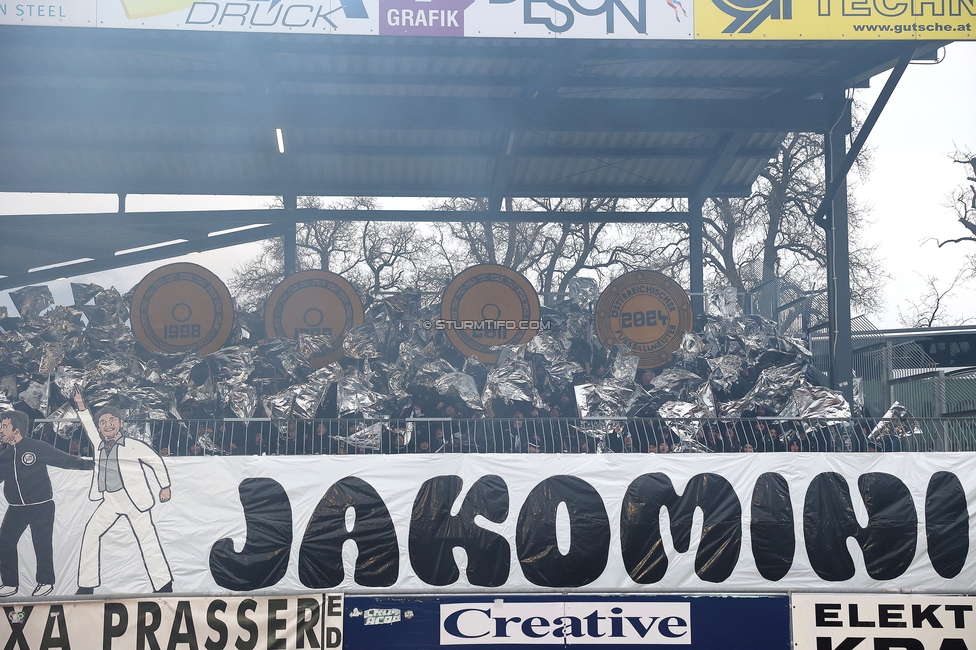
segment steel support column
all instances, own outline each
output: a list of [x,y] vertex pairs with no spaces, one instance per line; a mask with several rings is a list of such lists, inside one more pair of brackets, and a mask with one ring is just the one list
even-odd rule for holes
[[[297,272],[297,226],[295,220],[285,224],[285,229],[283,235],[283,269],[284,277],[289,277]],[[284,195],[283,200],[285,209],[293,213],[297,208],[297,196]]]
[[832,132],[825,134],[825,166],[828,184],[837,189],[826,208],[827,223],[825,229],[826,239],[829,341],[829,376],[832,388],[842,392],[849,403],[853,405],[853,373],[851,315],[851,298],[848,205],[845,158],[846,152],[846,137],[850,130],[850,113],[846,111]]
[[689,242],[690,288],[692,308],[694,316],[695,330],[699,331],[703,328],[705,321],[703,244],[703,203],[699,200],[691,200],[689,204],[689,218],[688,222]]

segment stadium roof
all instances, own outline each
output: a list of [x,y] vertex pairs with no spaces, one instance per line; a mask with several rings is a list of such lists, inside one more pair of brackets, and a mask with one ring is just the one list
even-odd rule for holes
[[[711,197],[744,195],[788,131],[827,132],[849,108],[842,89],[866,85],[868,78],[891,67],[917,42],[738,42],[374,37],[26,27],[0,27],[0,191],[136,194],[479,196],[497,206],[505,196]],[[285,223],[321,218],[316,212],[268,211],[0,217],[0,289],[279,235]],[[929,56],[942,43],[922,43],[914,56]],[[175,241],[180,243],[126,255],[116,252]],[[88,261],[33,273],[27,271],[80,259]],[[218,231],[268,224],[213,237]],[[281,129],[285,153],[280,153],[275,129]],[[409,218],[397,212],[372,218]]]

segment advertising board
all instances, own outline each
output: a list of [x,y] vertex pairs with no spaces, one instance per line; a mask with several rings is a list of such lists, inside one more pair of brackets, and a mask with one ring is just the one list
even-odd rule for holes
[[563,595],[545,596],[498,596],[375,598],[349,595],[346,599],[345,648],[497,647],[548,647],[568,645],[575,648],[604,647],[627,648],[661,646],[687,650],[721,648],[729,650],[785,649],[789,647],[789,599],[785,596],[723,597],[718,596],[588,595]]
[[0,1],[0,24],[153,29],[218,32],[291,33],[328,35],[547,38],[690,40],[976,40],[976,0],[751,0],[743,3],[730,0],[604,0],[601,4],[578,0],[58,0],[46,3],[5,0]]
[[794,594],[792,598],[792,620],[794,645],[797,650],[958,650],[976,647],[976,596],[940,596],[896,593],[880,595]]
[[0,621],[0,641],[5,640],[4,647],[22,650],[77,649],[136,650],[167,648],[235,648],[239,650],[265,649],[296,650],[300,648],[342,650],[343,594],[309,594],[282,597],[198,597],[186,598],[160,597],[103,601],[84,601],[3,606],[4,621]]

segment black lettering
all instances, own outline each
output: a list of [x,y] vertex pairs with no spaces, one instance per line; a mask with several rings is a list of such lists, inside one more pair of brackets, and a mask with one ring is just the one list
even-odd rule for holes
[[178,645],[186,644],[190,650],[198,650],[195,628],[193,623],[191,607],[189,601],[181,600],[177,604],[171,629],[169,641],[167,645],[167,650],[175,650]]
[[944,609],[954,613],[954,625],[955,629],[961,629],[965,628],[965,617],[964,619],[965,612],[969,612],[973,611],[973,605],[950,604],[943,605]]
[[269,478],[248,478],[240,483],[239,492],[244,511],[246,530],[246,540],[241,553],[234,552],[234,540],[227,538],[219,540],[212,547],[209,560],[211,573],[216,583],[222,587],[237,591],[249,591],[261,589],[274,585],[284,577],[288,565],[292,540],[292,516],[290,502],[286,492],[278,482]]
[[863,621],[859,620],[858,607],[857,603],[849,603],[849,627],[875,627],[875,622],[871,621]]
[[[318,589],[337,586],[345,578],[342,563],[342,545],[348,539],[354,540],[358,548],[354,579],[359,586],[388,587],[395,583],[399,572],[399,551],[395,528],[386,505],[372,486],[357,477],[347,477],[332,485],[319,502],[307,526],[300,549],[298,570],[300,582],[309,588]],[[345,513],[348,508],[355,508],[355,523],[352,532],[346,532]]]
[[267,646],[268,650],[281,650],[285,648],[287,644],[285,639],[278,638],[277,633],[285,629],[287,621],[278,617],[279,612],[287,610],[288,604],[287,599],[268,599],[267,629]]
[[926,535],[928,555],[934,569],[942,577],[949,579],[959,574],[963,567],[967,558],[969,547],[969,517],[965,491],[958,477],[950,472],[936,472],[931,478],[927,487],[925,506]]
[[224,600],[215,600],[209,604],[207,612],[207,622],[209,627],[218,634],[217,640],[213,640],[208,637],[204,643],[206,650],[222,650],[226,648],[228,637],[228,629],[225,623],[216,616],[217,612],[226,612],[227,604]]
[[[39,650],[50,650],[54,648],[60,648],[63,650],[70,650],[70,644],[63,606],[59,604],[50,606],[48,618],[47,618]],[[57,627],[57,633],[55,636],[55,627]]]
[[904,609],[904,605],[882,604],[879,607],[879,627],[886,627],[903,628],[907,627],[907,623],[901,620]]
[[[591,583],[603,573],[608,560],[610,540],[610,524],[601,495],[588,483],[576,477],[563,475],[550,477],[534,487],[520,510],[516,531],[517,556],[526,579],[535,585],[555,587],[576,587]],[[560,503],[565,503],[569,514],[571,534],[569,551],[565,556],[559,551],[556,533],[556,512]]]
[[33,610],[33,606],[25,606],[22,611],[23,615],[23,619],[18,622],[14,622],[15,608],[8,606],[4,607],[5,618],[8,622],[11,630],[11,635],[5,645],[3,650],[13,650],[15,642],[17,650],[31,650],[24,634],[25,627]]
[[327,598],[327,611],[326,616],[331,617],[342,616],[342,605],[343,601],[341,596],[329,595]]
[[839,620],[839,612],[841,608],[841,604],[825,604],[817,603],[815,606],[815,625],[818,627],[843,627],[843,622]]
[[771,581],[778,581],[790,571],[795,553],[795,524],[789,486],[784,476],[776,473],[764,473],[757,479],[753,492],[750,528],[752,542],[752,551],[760,576]]
[[296,648],[301,649],[305,648],[305,641],[307,636],[309,643],[309,647],[315,648],[320,647],[315,631],[319,621],[320,615],[320,608],[317,599],[311,598],[299,598],[297,604]]
[[868,575],[875,580],[890,580],[902,575],[914,557],[917,539],[917,515],[910,491],[901,480],[891,474],[871,473],[862,475],[857,482],[869,517],[868,525],[862,529],[856,521],[850,494],[846,481],[842,475],[828,471],[814,478],[807,491],[804,508],[804,535],[807,552],[812,567],[820,578],[829,581],[845,581],[855,576],[853,560],[845,546],[847,537],[854,537],[863,552]]
[[258,628],[257,623],[247,617],[247,612],[254,612],[257,607],[257,602],[252,599],[246,599],[239,604],[237,615],[237,622],[240,629],[246,631],[249,635],[247,639],[240,637],[235,641],[235,645],[238,650],[252,650],[256,647],[258,639]]
[[700,474],[691,478],[682,496],[678,497],[667,475],[659,473],[641,475],[630,484],[624,498],[620,522],[622,557],[631,579],[640,584],[648,584],[660,581],[665,576],[668,564],[661,537],[659,515],[662,505],[668,509],[675,549],[682,554],[690,548],[692,523],[696,508],[701,508],[704,519],[703,531],[695,561],[696,574],[703,580],[711,582],[722,582],[730,576],[736,565],[741,547],[741,509],[738,498],[729,482],[717,474]]
[[925,650],[923,643],[919,640],[910,638],[874,638],[874,650],[891,650],[895,648],[906,650]]
[[140,601],[137,606],[136,650],[145,650],[147,646],[152,650],[160,650],[160,646],[156,638],[156,634],[162,622],[161,610],[158,604],[154,602],[146,602]]
[[940,605],[937,604],[928,606],[923,609],[921,605],[916,604],[912,606],[912,628],[921,628],[923,622],[928,622],[929,626],[935,629],[941,629],[943,626],[934,613],[939,609]]
[[337,648],[341,647],[342,641],[342,635],[340,630],[335,627],[327,627],[325,633],[325,648],[329,649],[332,648]]
[[112,639],[123,636],[127,628],[128,620],[128,613],[124,604],[108,602],[104,604],[103,615],[103,650],[112,650]]
[[851,637],[844,639],[835,649],[832,645],[831,637],[817,637],[817,650],[852,650],[858,646],[865,638],[863,637]]
[[411,564],[420,579],[429,584],[440,586],[452,584],[461,576],[452,555],[452,548],[463,547],[467,556],[466,576],[469,583],[476,586],[495,587],[506,583],[510,570],[510,546],[503,536],[486,530],[475,524],[475,519],[479,514],[492,522],[501,524],[509,515],[509,497],[506,483],[500,476],[490,475],[478,479],[466,495],[456,516],[451,516],[451,510],[461,491],[464,482],[457,476],[439,476],[428,480],[421,486],[413,506],[409,536],[409,552]]
[[969,650],[967,645],[963,638],[945,638],[942,643],[939,650]]

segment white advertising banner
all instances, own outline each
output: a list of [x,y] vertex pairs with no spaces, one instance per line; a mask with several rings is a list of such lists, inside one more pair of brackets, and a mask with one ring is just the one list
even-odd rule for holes
[[[973,514],[976,509],[976,454],[482,455],[445,455],[168,458],[155,472],[140,458],[134,472],[119,453],[123,490],[103,492],[92,471],[48,468],[54,488],[53,508],[39,510],[32,524],[17,528],[26,511],[0,500],[0,515],[8,532],[0,536],[0,565],[6,585],[19,587],[9,601],[26,599],[52,581],[50,598],[89,592],[98,597],[159,591],[201,595],[343,591],[357,593],[460,593],[585,591],[603,593],[714,593],[806,591],[967,593],[976,585]],[[44,521],[53,518],[53,559],[46,559]],[[37,564],[53,564],[53,576]]]
[[792,597],[792,630],[796,650],[959,650],[976,647],[976,597],[903,595],[899,594],[874,595],[797,594]]
[[0,24],[162,29],[244,32],[416,36],[553,38],[559,36],[576,38],[693,39],[693,0],[603,0],[602,4],[580,0],[50,0],[54,3],[38,4],[39,0],[0,0]]
[[303,597],[203,598],[163,598],[76,602],[59,604],[41,603],[16,607],[3,607],[5,621],[0,622],[0,639],[6,639],[6,647],[21,650],[38,650],[56,648],[131,650],[189,648],[235,648],[239,650],[268,649],[290,650],[305,649],[341,650],[343,646],[343,594],[316,594]]

